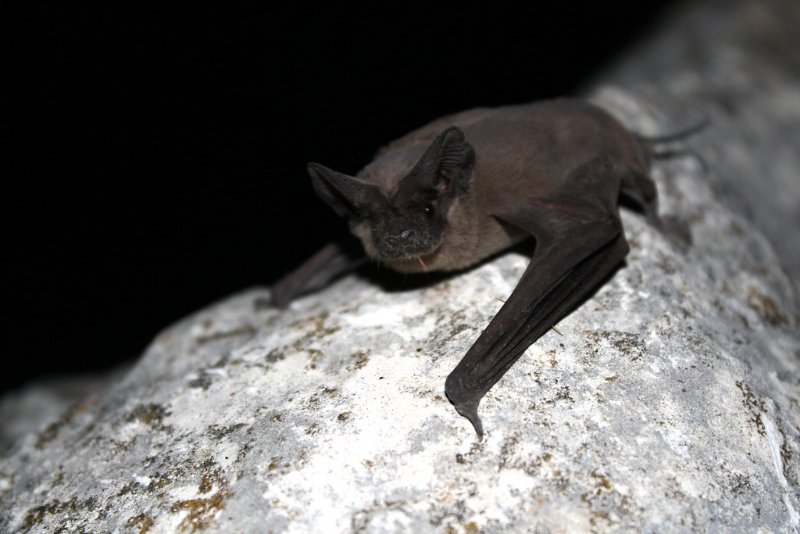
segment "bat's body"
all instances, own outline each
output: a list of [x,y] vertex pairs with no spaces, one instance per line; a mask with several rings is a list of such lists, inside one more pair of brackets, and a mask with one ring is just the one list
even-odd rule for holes
[[[618,203],[622,197],[644,212],[650,222],[657,224],[655,184],[648,178],[648,157],[640,142],[605,111],[578,100],[556,100],[519,106],[471,110],[439,119],[389,144],[354,178],[311,163],[308,168],[317,193],[350,222],[352,232],[359,238],[367,255],[397,271],[452,270],[468,267],[530,236],[537,240],[530,265],[510,297],[446,381],[445,392],[457,410],[471,421],[480,436],[483,430],[476,411],[481,398],[529,346],[586,297],[618,266],[628,250],[619,218]],[[273,287],[273,302],[281,306],[300,293],[316,288],[357,263],[336,244],[331,244]]]
[[[397,271],[410,272],[424,270],[453,270],[467,267],[530,236],[530,231],[518,228],[499,217],[501,213],[517,212],[535,201],[552,197],[568,180],[570,172],[600,156],[605,156],[623,172],[610,181],[620,182],[623,174],[632,178],[634,174],[647,176],[647,162],[637,140],[615,120],[602,110],[579,101],[560,100],[504,108],[471,110],[437,120],[395,141],[380,151],[376,159],[362,170],[356,177],[377,185],[389,196],[397,186],[398,179],[409,172],[438,135],[451,125],[460,128],[477,155],[467,191],[456,198],[451,206],[442,246],[422,258],[425,266],[413,259],[403,261],[383,258],[370,247],[362,232],[356,234],[364,241],[369,255]],[[572,190],[570,196],[580,196],[581,192]],[[620,184],[608,186],[618,192]]]

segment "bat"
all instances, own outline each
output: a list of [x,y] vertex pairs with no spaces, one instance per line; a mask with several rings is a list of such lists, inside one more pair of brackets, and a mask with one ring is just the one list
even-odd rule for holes
[[[440,118],[388,144],[354,178],[316,163],[307,164],[315,192],[348,223],[355,240],[330,244],[272,286],[272,305],[283,306],[297,296],[319,288],[369,258],[402,273],[462,270],[529,237],[536,241],[530,263],[508,299],[445,381],[445,394],[457,412],[469,420],[481,439],[484,429],[477,412],[480,401],[529,346],[578,305],[618,268],[629,249],[620,219],[619,203],[638,209],[656,228],[664,227],[657,213],[657,191],[648,174],[651,155],[646,139],[634,135],[604,110],[577,99],[559,99],[514,106],[474,109]],[[693,133],[695,129],[653,140],[670,140]]]

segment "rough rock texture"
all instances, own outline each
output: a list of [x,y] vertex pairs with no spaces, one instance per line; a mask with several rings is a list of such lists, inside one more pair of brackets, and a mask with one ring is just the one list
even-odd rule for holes
[[[205,309],[163,331],[126,377],[69,408],[63,415],[20,439],[0,463],[0,531],[196,532],[315,532],[642,531],[796,531],[800,526],[800,347],[798,298],[770,245],[743,216],[723,208],[708,176],[728,172],[704,152],[722,153],[728,140],[708,131],[698,137],[709,172],[693,157],[658,162],[653,172],[662,194],[662,209],[689,224],[696,245],[685,249],[652,229],[637,215],[625,211],[623,219],[632,249],[626,264],[595,296],[533,346],[485,398],[480,408],[487,434],[480,443],[468,422],[457,415],[442,394],[444,379],[514,287],[528,260],[511,253],[466,274],[411,289],[390,291],[370,279],[353,276],[282,311],[253,306],[268,290],[251,290]],[[653,131],[663,124],[648,98],[606,87],[593,95],[638,131]],[[773,164],[781,166],[796,156],[779,152]]]
[[465,275],[414,290],[389,292],[364,279],[352,277],[283,311],[253,307],[263,290],[249,291],[200,312],[161,333],[131,373],[104,394],[88,398],[39,431],[22,439],[15,451],[0,463],[1,531],[153,531],[263,532],[264,524],[274,531],[453,531],[635,529],[726,529],[790,531],[798,526],[800,474],[797,311],[790,283],[764,238],[718,204],[693,159],[673,161],[656,168],[666,210],[689,222],[697,246],[684,251],[629,212],[623,218],[633,248],[626,266],[587,303],[534,345],[486,397],[481,408],[488,435],[479,443],[467,421],[457,416],[442,394],[444,378],[510,292],[526,264],[526,257],[512,253]]
[[42,424],[56,419],[61,416],[67,406],[83,399],[91,393],[101,394],[127,372],[129,366],[123,366],[110,372],[98,374],[67,376],[57,376],[41,380],[18,390],[7,393],[0,400],[0,455],[7,453],[20,438],[30,433],[38,431]]
[[704,116],[712,120],[707,134],[691,142],[707,163],[711,180],[725,205],[753,222],[772,242],[797,287],[800,282],[800,117],[800,3],[795,0],[713,0],[688,4],[671,19],[664,21],[663,29],[601,77],[600,82],[614,84],[649,97],[651,108],[662,116],[649,132],[656,133],[680,129]]

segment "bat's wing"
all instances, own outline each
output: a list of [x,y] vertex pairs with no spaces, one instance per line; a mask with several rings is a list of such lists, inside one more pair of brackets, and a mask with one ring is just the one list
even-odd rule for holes
[[446,381],[445,390],[448,397],[460,414],[470,420],[479,436],[483,434],[482,424],[477,414],[477,408],[482,397],[506,372],[528,347],[589,295],[620,263],[628,251],[617,209],[621,180],[620,175],[607,157],[601,156],[581,166],[567,176],[561,188],[552,196],[535,200],[524,206],[511,208],[495,215],[500,219],[531,233],[536,238],[536,248],[530,263],[511,295]]
[[350,271],[355,269],[365,262],[366,256],[359,241],[350,235],[339,241],[328,244],[298,267],[275,283],[271,289],[271,304],[278,307],[283,307],[296,297],[323,287],[335,278]]

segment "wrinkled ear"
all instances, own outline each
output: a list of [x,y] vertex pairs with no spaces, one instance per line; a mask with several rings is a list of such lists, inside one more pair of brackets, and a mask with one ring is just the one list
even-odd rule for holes
[[338,172],[317,163],[309,163],[307,167],[315,191],[339,216],[348,217],[360,217],[380,206],[382,195],[377,186]]
[[443,131],[432,143],[409,175],[415,182],[417,187],[434,190],[441,194],[445,194],[452,197],[462,194],[468,189],[475,161],[475,152],[472,146],[467,140],[462,130],[457,127],[453,126]]

